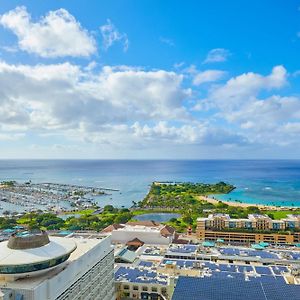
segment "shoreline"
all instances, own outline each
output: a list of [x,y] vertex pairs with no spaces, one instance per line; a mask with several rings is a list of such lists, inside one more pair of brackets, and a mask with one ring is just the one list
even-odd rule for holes
[[263,210],[281,210],[285,209],[290,210],[296,210],[300,209],[300,207],[293,207],[279,206],[267,205],[241,202],[229,201],[220,200],[207,196],[199,196],[199,199],[202,200],[206,201],[213,204],[217,204],[220,202],[221,202],[230,206],[237,207],[241,207],[245,208],[250,207],[256,207]]

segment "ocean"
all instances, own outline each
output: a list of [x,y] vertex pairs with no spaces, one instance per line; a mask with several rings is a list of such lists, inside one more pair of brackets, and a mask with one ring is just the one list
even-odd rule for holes
[[150,184],[154,181],[180,181],[212,183],[222,181],[235,185],[236,189],[228,195],[219,195],[218,198],[226,200],[237,200],[248,203],[289,206],[300,207],[300,160],[0,160],[0,181],[7,180],[15,180],[21,182],[30,180],[35,183],[45,182],[64,183],[110,188],[120,190],[105,196],[99,196],[97,200],[100,206],[111,204],[118,207],[130,207],[133,201],[140,201],[147,194]]

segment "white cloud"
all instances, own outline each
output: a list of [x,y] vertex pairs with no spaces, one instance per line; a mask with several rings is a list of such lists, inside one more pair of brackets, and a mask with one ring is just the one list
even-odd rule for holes
[[263,76],[259,74],[250,72],[240,75],[236,77],[232,78],[225,83],[227,84],[214,88],[210,93],[210,99],[219,106],[224,108],[229,109],[239,108],[241,104],[248,103],[252,99],[256,97],[260,91],[265,90],[279,89],[284,86],[287,82],[287,73],[286,69],[282,66],[275,66],[272,70],[271,74],[267,76]]
[[14,53],[18,52],[19,48],[18,50],[18,47],[14,46],[1,46],[0,48],[6,52],[10,53]]
[[223,62],[227,60],[230,55],[231,54],[229,50],[222,48],[216,48],[211,50],[210,50],[206,58],[203,63],[208,63]]
[[[299,143],[295,137],[300,119],[300,98],[293,96],[286,96],[272,95],[273,90],[277,90],[283,87],[287,84],[287,70],[282,66],[275,66],[270,74],[266,76],[252,72],[243,74],[228,80],[225,84],[212,87],[207,98],[202,100],[197,103],[194,109],[202,110],[207,109],[214,112],[214,116],[223,122],[225,121],[229,122],[230,126],[234,126],[238,132],[245,136],[253,143],[257,143],[263,145],[270,145],[285,146]],[[267,97],[266,94],[271,94]]]
[[[77,145],[81,149],[81,144],[94,149],[105,149],[109,156],[111,149],[139,151],[136,149],[152,149],[158,153],[162,147],[166,154],[168,149],[190,147],[194,149],[221,146],[229,151],[242,147],[250,148],[254,145],[273,145],[286,147],[292,143],[299,145],[298,139],[300,119],[300,99],[296,97],[285,97],[271,94],[274,89],[278,90],[287,84],[287,73],[284,67],[276,66],[268,76],[255,73],[246,73],[232,78],[225,83],[211,84],[208,93],[196,106],[190,89],[186,89],[187,82],[183,82],[187,77],[179,73],[162,70],[145,70],[139,67],[121,66],[107,66],[100,68],[93,63],[85,67],[69,63],[42,65],[15,65],[0,61],[0,140],[14,140],[28,137],[24,134],[37,136],[41,139],[53,139],[57,145],[61,139],[66,141],[63,145]],[[61,152],[69,151],[59,147]],[[29,144],[39,144],[35,140]],[[260,99],[262,90],[264,98]],[[193,72],[191,76],[198,75]]]
[[104,67],[101,71],[93,73],[70,63],[31,66],[25,65],[12,65],[2,62],[0,66],[0,126],[24,126],[29,130],[52,130],[56,131],[79,130],[88,132],[102,130],[104,125],[121,125],[129,122],[143,120],[172,119],[170,118],[185,119],[187,114],[183,106],[183,100],[189,96],[189,92],[181,87],[183,76],[175,73],[161,70],[155,71],[145,71],[124,66],[119,68]]
[[3,141],[14,141],[18,140],[22,138],[24,138],[25,134],[21,133],[0,133],[0,142]]
[[134,131],[134,135],[140,138],[148,140],[155,142],[162,140],[168,143],[174,143],[187,145],[188,144],[194,144],[210,146],[213,145],[241,145],[249,143],[246,139],[237,133],[232,133],[229,131],[215,127],[213,127],[206,123],[197,122],[193,124],[184,124],[180,126],[170,126],[167,122],[161,121],[152,126],[146,125],[141,126],[139,122],[137,122],[131,127]]
[[[125,66],[114,67],[106,66],[99,71],[92,70],[69,63],[30,66],[26,65],[11,65],[1,61],[0,66],[0,129],[17,134],[34,133],[42,138],[58,136],[63,137],[73,144],[80,143],[98,144],[102,147],[134,148],[138,147],[142,148],[150,146],[156,149],[159,142],[166,146],[174,144],[189,145],[195,144],[210,145],[243,143],[243,138],[237,134],[223,129],[215,128],[206,123],[201,123],[194,120],[184,105],[184,100],[190,96],[190,90],[182,87],[183,75],[162,70],[146,71],[142,69]],[[13,89],[10,82],[14,82]]]
[[285,124],[282,129],[286,134],[292,134],[298,136],[299,136],[300,132],[300,122],[289,122]]
[[223,78],[226,73],[225,71],[217,70],[205,70],[207,71],[198,72],[195,76],[193,80],[193,84],[196,85],[200,85],[204,83],[210,82],[214,82],[219,80]]
[[164,37],[160,37],[159,41],[160,39],[160,43],[161,42],[168,45],[173,47],[174,45],[175,47],[175,44],[173,40],[169,38]]
[[172,140],[173,142],[180,143],[194,143],[197,139],[198,134],[200,130],[200,125],[198,128],[190,125],[183,125],[180,127],[170,126],[164,121],[160,121],[152,127],[147,125],[141,126],[138,121],[131,126],[134,131],[134,135],[140,137],[157,140],[158,139],[163,139],[168,141]]
[[108,19],[106,24],[100,27],[100,30],[102,35],[104,48],[107,50],[109,48],[114,44],[117,42],[121,42],[123,45],[123,50],[127,52],[129,45],[129,41],[126,33],[120,33],[113,23],[112,23],[110,19]]
[[54,11],[50,11],[47,15],[36,22],[33,22],[30,15],[27,11],[25,7],[22,6],[8,12],[0,16],[0,24],[6,28],[10,29],[18,38],[18,44],[21,50],[36,54],[42,57],[50,57],[50,58],[67,56],[78,57],[87,57],[96,52],[96,43],[94,39],[67,10],[61,9]]

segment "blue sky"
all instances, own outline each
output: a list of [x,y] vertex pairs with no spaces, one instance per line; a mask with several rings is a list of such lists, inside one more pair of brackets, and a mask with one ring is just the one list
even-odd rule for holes
[[0,12],[0,157],[9,158],[200,158],[299,158],[300,114],[300,1],[124,1],[16,1],[1,1]]

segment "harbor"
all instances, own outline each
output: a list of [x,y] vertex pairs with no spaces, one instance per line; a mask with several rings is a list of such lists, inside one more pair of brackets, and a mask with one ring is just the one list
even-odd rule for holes
[[63,184],[47,182],[41,183],[33,183],[29,181],[23,183],[14,181],[3,181],[0,185],[0,215],[5,215],[36,211],[51,212],[59,213],[71,210],[77,210],[91,208],[98,208],[97,199],[102,196],[109,196],[111,193],[119,191],[116,189],[69,184]]

